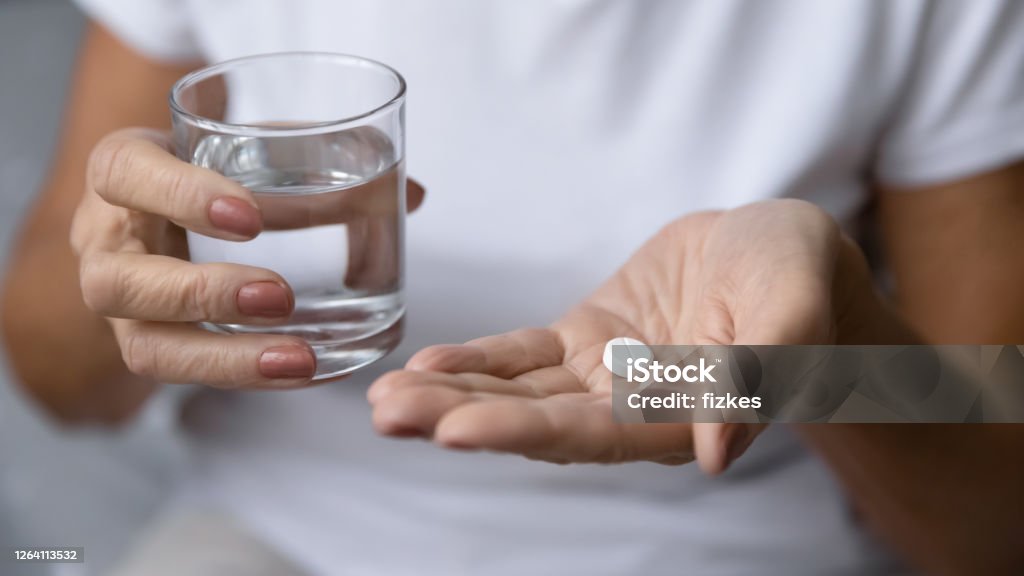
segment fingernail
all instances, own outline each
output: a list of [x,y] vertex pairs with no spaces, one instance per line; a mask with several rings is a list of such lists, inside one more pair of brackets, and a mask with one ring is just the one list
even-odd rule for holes
[[316,365],[315,359],[309,349],[297,346],[284,346],[266,349],[259,358],[259,371],[264,377],[274,379],[297,378],[311,378],[315,375]]
[[208,215],[212,225],[221,230],[249,238],[254,237],[259,234],[262,229],[262,219],[258,209],[241,199],[232,197],[222,197],[213,201],[210,206]]
[[239,289],[236,300],[239,311],[243,314],[250,316],[273,318],[284,317],[290,314],[292,307],[289,291],[276,282],[266,281],[248,284]]

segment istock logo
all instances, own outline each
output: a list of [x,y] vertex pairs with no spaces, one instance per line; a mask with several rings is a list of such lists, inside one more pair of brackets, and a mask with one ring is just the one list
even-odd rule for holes
[[647,358],[628,358],[627,363],[627,382],[646,383],[652,382],[661,383],[676,383],[682,380],[688,383],[718,382],[711,373],[717,364],[706,364],[704,358],[699,358],[699,364],[689,364],[682,367],[674,364],[663,365],[656,360],[651,360]]

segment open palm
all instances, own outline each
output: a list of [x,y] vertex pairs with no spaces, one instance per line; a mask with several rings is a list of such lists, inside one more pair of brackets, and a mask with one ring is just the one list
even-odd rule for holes
[[387,435],[428,437],[444,447],[508,452],[554,462],[622,462],[644,460],[675,464],[699,458],[706,471],[718,472],[747,447],[761,427],[741,424],[638,424],[617,422],[611,414],[611,374],[601,362],[606,341],[616,337],[631,337],[649,344],[816,344],[836,341],[836,319],[846,314],[862,292],[871,290],[867,271],[860,256],[828,215],[809,203],[777,199],[728,211],[693,214],[669,224],[637,251],[625,265],[592,295],[548,328],[519,330],[458,345],[433,346],[416,354],[403,370],[384,375],[368,390],[377,429]]

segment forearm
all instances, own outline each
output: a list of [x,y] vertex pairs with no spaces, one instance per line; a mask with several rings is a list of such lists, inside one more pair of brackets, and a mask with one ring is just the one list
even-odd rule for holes
[[1024,477],[1024,464],[1018,456],[1024,449],[1024,435],[1018,427],[1007,425],[850,425],[828,424],[798,426],[800,433],[814,450],[827,462],[851,496],[858,511],[873,530],[928,574],[1024,574],[1024,552],[1020,545],[1020,514],[1024,507],[1019,485]]
[[[55,417],[66,423],[100,422],[117,423],[131,416],[153,390],[154,385],[128,374],[107,322],[86,308],[80,293],[76,260],[67,240],[71,211],[47,204],[46,199],[61,196],[48,192],[22,229],[5,276],[2,313],[4,340],[12,368],[27,392]],[[55,186],[65,185],[58,176]]]
[[[869,526],[917,566],[931,574],[1024,574],[1024,550],[1020,545],[1020,514],[1024,509],[1024,497],[1018,488],[1024,479],[1024,462],[1017,456],[1024,452],[1024,428],[1010,425],[881,425],[808,424],[795,427],[808,444],[830,466]],[[842,343],[910,344],[920,340],[880,297],[872,296],[871,311],[863,311],[840,329]]]
[[86,166],[91,150],[102,137],[120,128],[134,125],[168,129],[166,94],[173,82],[194,67],[156,64],[128,49],[103,29],[90,23],[84,35],[64,117],[63,128],[50,181],[20,232],[19,240],[5,274],[2,315],[4,338],[11,364],[27,391],[55,416],[67,422],[120,422],[135,412],[156,386],[129,375],[107,322],[85,307],[78,278],[78,263],[69,245],[70,224],[85,187]]

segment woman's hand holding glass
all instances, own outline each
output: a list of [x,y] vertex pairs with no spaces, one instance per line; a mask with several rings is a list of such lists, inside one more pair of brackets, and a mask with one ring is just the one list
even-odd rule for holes
[[[85,195],[74,216],[71,241],[79,260],[82,294],[89,307],[109,320],[130,371],[163,382],[198,383],[227,388],[292,388],[309,384],[317,365],[309,345],[299,337],[268,334],[225,335],[208,332],[195,324],[201,322],[270,325],[288,318],[294,308],[294,296],[287,282],[272,270],[227,263],[194,264],[189,261],[184,229],[223,240],[244,241],[256,237],[264,228],[264,218],[251,192],[231,179],[176,159],[169,134],[149,129],[125,129],[108,136],[98,144],[90,158]],[[407,188],[409,211],[421,203],[424,189],[410,181]],[[360,211],[358,198],[346,208]],[[372,210],[373,198],[366,197],[366,210]]]

